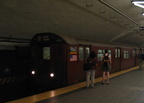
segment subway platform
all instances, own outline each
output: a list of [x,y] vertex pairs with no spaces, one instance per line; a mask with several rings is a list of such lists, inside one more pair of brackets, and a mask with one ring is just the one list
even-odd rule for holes
[[54,90],[39,94],[16,100],[8,102],[6,103],[144,103],[144,70],[139,71],[138,68],[139,67],[135,67],[115,73],[111,74],[110,84],[108,85],[102,85],[101,82],[101,77],[95,79],[95,87],[86,89],[85,84],[85,82],[80,83],[62,88]]

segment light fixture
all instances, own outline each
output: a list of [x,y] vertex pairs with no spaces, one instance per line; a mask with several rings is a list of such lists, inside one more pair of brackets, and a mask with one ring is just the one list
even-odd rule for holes
[[97,0],[99,1],[108,7],[116,12],[124,17],[132,22],[138,26],[139,26],[139,23],[125,14],[110,4],[104,0]]
[[50,77],[54,77],[54,73],[50,73]]
[[144,1],[132,1],[132,3],[136,6],[143,8],[144,8]]
[[144,26],[140,26],[139,29],[140,30],[144,30]]
[[34,70],[30,72],[32,73],[30,74],[35,75],[36,72]]

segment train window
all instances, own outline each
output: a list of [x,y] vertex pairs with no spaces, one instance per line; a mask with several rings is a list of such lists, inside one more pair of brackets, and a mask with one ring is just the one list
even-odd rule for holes
[[120,59],[120,50],[122,49],[118,49],[118,56]]
[[115,49],[115,58],[120,58],[120,49]]
[[98,61],[102,61],[103,52],[105,51],[102,50],[98,50],[97,59]]
[[124,49],[124,59],[128,59],[129,57],[129,51],[125,51]]
[[108,53],[111,58],[111,50],[108,50]]
[[79,47],[79,60],[83,60],[84,58],[84,51],[83,47]]
[[43,59],[48,60],[50,60],[50,47],[43,47]]
[[126,51],[124,51],[124,58],[128,57],[126,55]]
[[117,50],[118,51],[119,50],[115,49],[115,58],[119,57],[118,56]]
[[111,50],[108,50],[108,53],[111,54]]
[[90,53],[90,49],[91,48],[87,47],[85,49],[85,58],[89,58],[88,57]]
[[97,52],[102,54],[104,52],[101,50],[97,50],[99,51]]
[[108,50],[108,52],[111,58],[111,50]]

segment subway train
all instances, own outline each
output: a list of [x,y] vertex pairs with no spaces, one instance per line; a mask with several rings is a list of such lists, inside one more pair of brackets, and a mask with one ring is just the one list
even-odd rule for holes
[[105,49],[107,49],[112,59],[112,66],[111,73],[117,72],[128,68],[133,67],[138,65],[138,61],[137,56],[139,49],[137,46],[127,45],[115,43],[104,42],[100,42],[96,41],[77,38],[51,33],[47,32],[49,33],[39,33],[33,36],[33,37],[30,43],[32,63],[30,73],[32,85],[35,87],[43,89],[53,89],[62,87],[85,81],[85,72],[83,69],[83,65],[87,58],[88,58],[90,51],[92,51],[96,52],[97,56],[96,56],[98,63],[97,61],[98,66],[96,70],[96,77],[98,77],[102,76],[101,66],[102,64],[102,57],[104,53]]

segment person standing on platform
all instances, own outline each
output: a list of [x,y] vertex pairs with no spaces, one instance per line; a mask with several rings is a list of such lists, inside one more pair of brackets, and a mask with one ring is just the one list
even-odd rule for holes
[[87,70],[86,73],[86,87],[88,88],[90,84],[90,79],[91,81],[91,87],[94,87],[95,79],[95,73],[97,62],[96,58],[96,54],[93,50],[91,53],[90,51],[90,54],[87,60],[87,64],[88,62],[91,66],[90,70]]
[[142,52],[142,50],[140,50],[138,55],[139,63],[139,70],[142,70],[143,68],[143,60],[144,62],[143,58],[144,59],[143,55],[144,55]]
[[111,67],[111,57],[108,53],[108,50],[105,50],[105,53],[102,58],[102,73],[103,71],[102,78],[102,83],[100,83],[104,85],[106,82],[107,85],[110,84],[109,79]]

